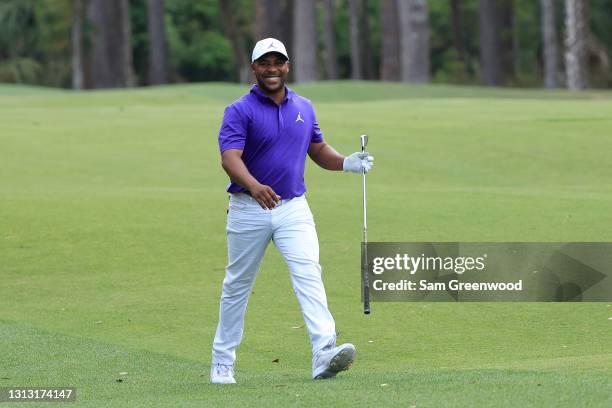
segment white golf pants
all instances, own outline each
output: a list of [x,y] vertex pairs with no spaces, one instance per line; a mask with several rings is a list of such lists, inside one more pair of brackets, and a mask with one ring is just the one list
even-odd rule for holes
[[250,195],[240,193],[231,195],[227,223],[228,262],[223,283],[218,324],[212,350],[212,362],[232,365],[236,358],[235,350],[242,340],[245,313],[249,296],[266,249],[271,239],[284,258],[290,270],[293,288],[300,305],[311,342],[313,354],[324,347],[335,344],[336,337],[334,320],[328,309],[326,296],[321,276],[318,239],[311,211],[304,196],[282,201],[280,205],[271,210],[264,210]]

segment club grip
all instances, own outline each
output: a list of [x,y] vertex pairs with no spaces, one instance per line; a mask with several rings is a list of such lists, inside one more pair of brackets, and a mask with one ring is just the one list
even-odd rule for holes
[[369,299],[364,295],[364,314],[369,315],[370,313],[370,308]]
[[362,245],[362,276],[363,282],[362,280],[363,288],[363,310],[366,315],[370,314],[370,306],[369,285],[368,266],[367,243],[363,242]]

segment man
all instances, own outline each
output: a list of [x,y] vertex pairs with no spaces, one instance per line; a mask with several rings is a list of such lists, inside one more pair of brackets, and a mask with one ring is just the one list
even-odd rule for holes
[[234,374],[235,350],[241,341],[247,301],[266,248],[271,240],[287,262],[291,275],[293,287],[303,313],[312,346],[312,378],[317,379],[331,378],[351,365],[355,355],[355,347],[349,343],[336,347],[335,323],[329,311],[321,275],[318,240],[312,215],[305,198],[304,169],[307,153],[317,165],[329,170],[342,170],[358,173],[370,171],[374,159],[366,153],[357,152],[347,157],[341,155],[325,142],[319,128],[311,102],[286,87],[285,83],[290,68],[288,55],[284,45],[276,39],[268,38],[258,42],[253,50],[251,67],[257,82],[248,93],[226,108],[219,134],[219,142],[223,167],[231,181],[227,190],[230,194],[227,224],[228,261],[220,303],[219,321],[212,349],[211,382],[217,384],[235,384]]

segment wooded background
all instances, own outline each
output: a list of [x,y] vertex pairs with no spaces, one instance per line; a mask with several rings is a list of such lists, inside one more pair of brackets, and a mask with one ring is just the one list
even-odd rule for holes
[[257,39],[272,36],[285,42],[292,61],[291,82],[341,79],[398,81],[416,83],[482,84],[486,86],[561,87],[577,90],[587,88],[608,88],[612,86],[610,59],[612,52],[612,0],[233,0],[0,0],[0,81],[82,89],[141,86],[169,83],[208,81],[250,82],[250,52]]

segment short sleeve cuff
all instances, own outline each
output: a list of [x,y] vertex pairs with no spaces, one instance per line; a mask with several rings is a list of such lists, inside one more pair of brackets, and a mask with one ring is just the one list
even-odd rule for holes
[[234,141],[235,142],[225,143],[221,146],[220,147],[220,152],[222,153],[227,150],[234,149],[240,150],[244,150],[245,143],[244,142]]

